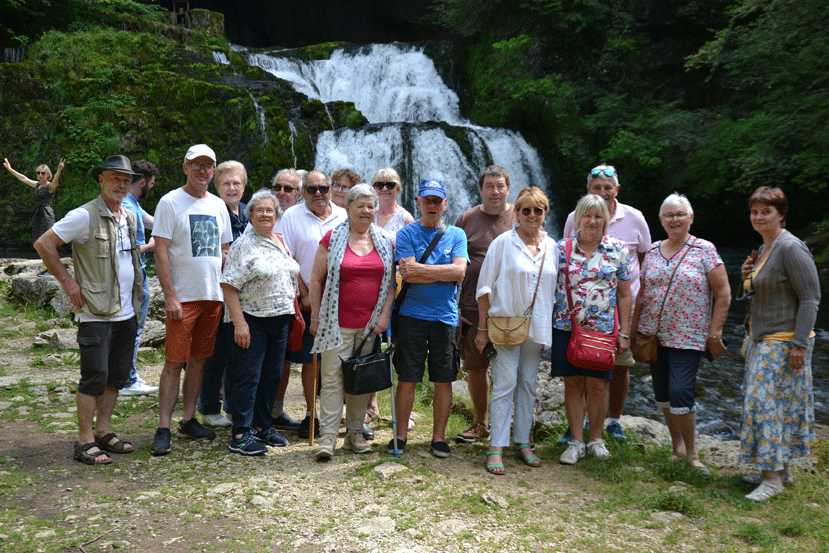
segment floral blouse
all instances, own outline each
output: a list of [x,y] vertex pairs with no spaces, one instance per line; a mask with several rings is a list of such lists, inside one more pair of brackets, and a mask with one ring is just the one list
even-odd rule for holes
[[[691,237],[685,246],[668,260],[664,258],[657,243],[646,253],[641,270],[644,293],[642,300],[643,306],[638,325],[639,332],[648,335],[658,334],[658,339],[663,346],[681,349],[706,351],[712,305],[712,293],[708,281],[708,273],[723,262],[714,245],[708,241]],[[668,292],[668,284],[675,269],[686,252],[688,252],[678,269]],[[667,291],[668,296],[660,318],[660,307]]]
[[[578,232],[573,238],[573,244],[569,266],[570,286],[576,321],[583,328],[610,334],[615,326],[616,296],[618,280],[630,280],[630,276],[627,245],[622,241],[605,234],[590,258],[578,247]],[[565,286],[566,270],[566,238],[558,242],[556,249],[558,260],[558,275],[553,313],[553,324],[555,329],[571,331],[571,320]]]
[[[249,227],[240,238],[231,245],[220,282],[237,288],[242,311],[250,315],[261,317],[269,317],[281,315],[294,314],[294,298],[297,291],[297,277],[299,273],[299,265],[290,255],[283,245],[278,246]],[[229,322],[229,310],[225,310],[225,321]]]

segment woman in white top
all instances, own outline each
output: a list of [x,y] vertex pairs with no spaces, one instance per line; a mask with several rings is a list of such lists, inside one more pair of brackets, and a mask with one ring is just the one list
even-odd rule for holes
[[490,364],[493,382],[490,417],[491,427],[491,447],[487,454],[487,471],[497,475],[504,475],[503,448],[510,444],[510,422],[512,418],[518,458],[531,467],[540,467],[541,461],[531,450],[530,435],[536,396],[537,373],[542,351],[552,345],[552,309],[557,270],[555,243],[543,229],[543,222],[549,210],[549,200],[538,187],[525,187],[519,194],[515,202],[517,225],[511,230],[500,235],[490,244],[480,272],[477,293],[480,325],[475,342],[478,349],[483,352],[490,340],[486,325],[488,317],[530,317],[529,337],[523,344],[509,347],[494,345],[496,353]]
[[401,178],[393,168],[381,168],[373,177],[371,184],[379,196],[379,206],[375,216],[375,224],[384,229],[394,240],[398,230],[404,226],[414,222],[414,218],[412,214],[398,204],[397,198],[402,190]]

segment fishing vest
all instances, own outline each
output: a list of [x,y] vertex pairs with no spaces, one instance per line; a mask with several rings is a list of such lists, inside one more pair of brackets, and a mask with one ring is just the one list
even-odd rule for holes
[[[85,302],[80,312],[84,315],[96,318],[115,318],[121,315],[120,296],[120,283],[118,277],[118,237],[115,219],[110,213],[101,195],[80,207],[88,211],[90,224],[88,238],[84,244],[72,243],[72,257],[74,266],[75,278],[79,285]],[[140,314],[143,295],[143,279],[136,236],[136,215],[124,207],[126,215],[134,273],[132,300],[136,315]]]

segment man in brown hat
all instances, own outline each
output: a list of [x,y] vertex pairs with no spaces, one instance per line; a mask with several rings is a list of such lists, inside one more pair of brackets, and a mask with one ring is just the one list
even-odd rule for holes
[[[136,238],[136,217],[121,205],[127,196],[134,176],[129,159],[122,155],[109,156],[103,165],[92,169],[92,177],[100,183],[101,193],[97,198],[71,211],[38,239],[34,246],[48,269],[57,280],[73,304],[78,324],[78,338],[81,376],[76,396],[79,433],[74,452],[74,459],[90,465],[110,464],[112,453],[133,453],[133,446],[110,430],[110,421],[119,392],[128,378],[132,362],[132,352],[137,329],[136,315],[140,310],[143,292],[140,261]],[[57,247],[71,242],[74,268],[74,278],[61,263]]]

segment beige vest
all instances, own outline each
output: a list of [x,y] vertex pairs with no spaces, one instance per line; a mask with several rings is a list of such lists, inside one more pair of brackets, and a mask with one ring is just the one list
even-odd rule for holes
[[[81,313],[87,316],[98,318],[114,318],[121,315],[120,296],[120,283],[118,279],[118,257],[117,253],[118,239],[115,219],[110,213],[101,195],[82,206],[89,212],[90,225],[88,239],[84,244],[72,243],[72,256],[74,265],[75,279],[78,283],[85,301]],[[143,279],[136,236],[136,215],[127,209],[123,209],[127,220],[134,272],[132,299],[136,315],[140,313],[143,294]]]

